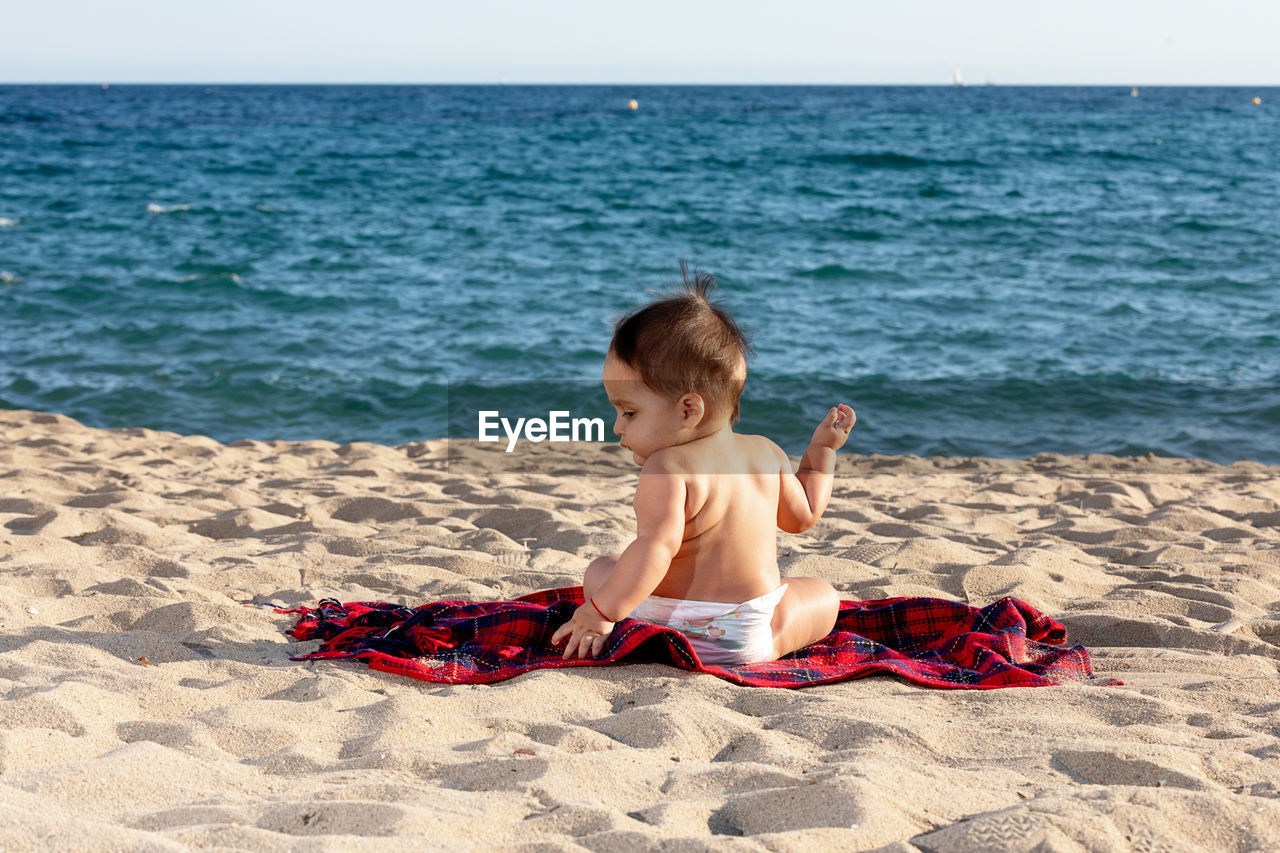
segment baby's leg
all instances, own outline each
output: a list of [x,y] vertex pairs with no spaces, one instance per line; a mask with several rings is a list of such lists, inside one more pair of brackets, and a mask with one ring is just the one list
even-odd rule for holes
[[590,599],[599,588],[607,581],[615,567],[620,555],[612,555],[599,557],[588,566],[584,574],[583,587],[584,602]]
[[827,636],[834,627],[839,607],[840,596],[828,581],[816,578],[783,578],[787,586],[787,590],[775,609],[771,624],[774,640],[775,659],[807,646]]

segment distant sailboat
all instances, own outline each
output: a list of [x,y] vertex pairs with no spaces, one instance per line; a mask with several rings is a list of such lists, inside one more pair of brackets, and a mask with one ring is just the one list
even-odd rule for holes
[[952,82],[952,86],[962,87],[966,86],[960,67],[956,67],[953,71]]
[[1131,89],[1131,97],[1139,97],[1139,87],[1133,86]]

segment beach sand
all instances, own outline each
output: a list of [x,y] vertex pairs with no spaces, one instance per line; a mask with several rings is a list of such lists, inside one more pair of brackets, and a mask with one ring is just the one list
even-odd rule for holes
[[1097,673],[1123,679],[1125,686],[933,691],[883,676],[800,690],[749,688],[651,663],[537,672],[489,686],[438,686],[370,671],[358,662],[290,662],[316,643],[295,644],[282,634],[291,618],[244,602],[307,604],[324,597],[417,604],[441,598],[492,600],[579,582],[588,560],[628,542],[636,470],[617,446],[540,453],[516,471],[510,459],[477,452],[447,467],[444,441],[400,445],[215,440],[140,429],[100,431],[59,415],[0,410],[0,849],[637,850],[881,851],[1280,850],[1280,467],[1152,458],[1037,456],[1027,461],[842,455],[832,508],[810,533],[779,536],[783,574],[825,576],[848,598],[937,595],[981,604],[1011,594],[1066,622],[1070,641],[1088,645]]

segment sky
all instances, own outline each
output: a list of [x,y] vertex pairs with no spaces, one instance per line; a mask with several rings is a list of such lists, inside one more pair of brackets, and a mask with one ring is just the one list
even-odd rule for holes
[[1048,3],[1037,0],[785,0],[522,0],[120,0],[0,0],[0,82],[375,83],[949,83],[957,67],[966,82],[1003,84],[1280,85],[1280,2],[1274,0],[1082,0]]

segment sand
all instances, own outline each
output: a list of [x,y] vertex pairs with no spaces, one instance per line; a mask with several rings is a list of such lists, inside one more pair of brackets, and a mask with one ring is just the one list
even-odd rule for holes
[[926,690],[883,676],[803,690],[747,688],[653,664],[537,672],[491,686],[438,686],[373,672],[354,662],[291,663],[290,618],[245,602],[309,603],[324,597],[416,604],[439,598],[497,599],[577,582],[590,559],[628,542],[636,471],[614,446],[542,454],[522,466],[478,452],[449,464],[442,440],[395,447],[324,442],[233,442],[140,429],[94,430],[60,415],[0,410],[0,848],[7,850],[636,850],[883,851],[1280,850],[1280,467],[1185,460],[1041,455],[1025,461],[842,455],[831,511],[810,533],[779,536],[783,574],[825,576],[848,598],[939,595],[980,604],[1014,594],[1067,623],[1071,641],[1088,644],[1098,673],[1124,679],[1126,686],[957,691]]

